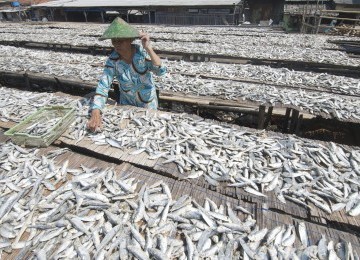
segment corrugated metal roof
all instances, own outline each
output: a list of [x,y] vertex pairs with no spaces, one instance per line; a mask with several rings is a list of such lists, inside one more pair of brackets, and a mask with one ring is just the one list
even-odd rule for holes
[[24,7],[22,8],[18,8],[14,9],[16,8],[8,9],[0,9],[0,12],[5,13],[15,13],[22,12],[28,10],[28,8]]
[[36,5],[34,7],[136,7],[159,6],[227,6],[237,4],[242,1],[240,0],[186,0],[171,0],[173,1],[165,0],[152,0],[148,1],[140,0],[125,0],[121,1],[117,0],[58,0]]
[[[298,14],[303,14],[304,12],[305,5],[295,4],[287,4],[287,2],[284,6],[284,11],[285,13]],[[317,9],[315,8],[317,7],[322,10],[324,10],[326,9],[326,5],[320,5],[318,6],[315,4],[310,5],[309,3],[306,10],[307,14],[315,14]]]
[[333,1],[337,4],[360,4],[360,0],[335,0]]
[[[285,2],[302,2],[307,3],[308,1],[308,0],[285,0]],[[317,2],[313,0],[314,1],[309,1],[310,2]],[[325,0],[324,2],[326,2]]]
[[47,0],[16,0],[19,2],[24,6],[25,5],[32,5],[30,4],[34,5],[44,3],[49,1]]

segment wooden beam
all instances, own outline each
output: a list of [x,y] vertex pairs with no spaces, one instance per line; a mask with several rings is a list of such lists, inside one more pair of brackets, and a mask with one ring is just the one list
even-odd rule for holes
[[344,18],[338,17],[324,16],[320,16],[320,18],[328,19],[339,20],[352,21],[356,21],[360,22],[360,19]]
[[355,11],[354,9],[354,11],[338,10],[321,10],[321,13],[345,13],[356,14],[360,14],[360,11]]
[[319,16],[318,22],[316,28],[316,32],[314,33],[318,34],[319,30],[319,29],[321,25],[322,18],[320,17]]
[[24,73],[23,77],[24,75],[24,80],[26,85],[29,90],[31,86],[30,87],[30,82],[29,77],[27,73]]
[[304,22],[304,24],[303,25],[308,27],[315,28],[317,27],[315,26]]
[[264,129],[264,127],[265,113],[266,107],[264,105],[260,105],[259,107],[258,120],[258,124],[257,129]]
[[198,106],[199,108],[203,108],[213,110],[223,111],[240,113],[245,114],[258,115],[259,113],[259,111],[252,109],[251,109],[240,107],[225,106],[207,105],[199,104]]
[[88,22],[87,17],[87,13],[88,12],[84,11],[83,12],[85,18],[85,22]]
[[282,132],[286,133],[288,128],[288,122],[290,115],[292,109],[291,108],[287,108],[286,111],[283,125]]
[[268,126],[271,120],[273,109],[273,108],[271,105],[268,109],[267,115],[266,118],[264,125],[265,130]]
[[303,115],[301,114],[298,119],[298,123],[296,125],[295,130],[295,134],[298,135],[299,135],[302,122],[303,122]]
[[293,133],[294,133],[297,125],[298,124],[299,112],[298,110],[294,109],[293,109],[291,118],[290,127],[290,131],[288,132]]

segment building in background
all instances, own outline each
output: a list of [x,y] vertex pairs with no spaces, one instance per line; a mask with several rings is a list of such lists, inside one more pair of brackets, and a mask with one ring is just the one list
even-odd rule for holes
[[[325,1],[315,0],[285,0],[283,20],[283,26],[288,31],[298,31],[315,33],[329,31],[328,29],[343,24],[347,24],[356,25],[356,19],[360,19],[360,0],[329,0]],[[327,25],[330,28],[326,28]]]
[[352,11],[360,11],[360,0],[334,0],[335,6],[335,10]]
[[271,19],[274,24],[278,24],[282,19],[283,12],[284,8],[284,0],[245,0],[244,4],[249,11],[245,11],[245,16],[249,16],[248,21],[253,24],[268,25],[268,21]]
[[159,0],[143,1],[145,0],[125,0],[121,1],[113,0],[58,0],[32,6],[33,11],[37,17],[44,16],[49,16],[52,20],[59,21],[86,22],[110,22],[116,15],[129,22],[144,23],[187,25],[195,24],[200,25],[221,25],[238,24],[241,18],[242,4],[242,0],[202,0],[198,1],[186,0],[175,0],[171,1]]
[[0,21],[26,21],[31,20],[32,17],[31,12],[31,6],[34,5],[47,2],[49,0],[22,0],[16,1],[0,0]]
[[[335,4],[335,10],[340,10],[345,12],[343,13],[339,13],[339,17],[343,18],[356,19],[360,19],[360,0],[334,0]],[[351,24],[351,21],[347,21],[348,24]],[[346,21],[345,19],[343,23],[347,22]],[[356,24],[360,25],[359,23]]]
[[27,13],[28,7],[23,5],[20,1],[0,1],[0,21],[24,21],[29,18]]
[[297,32],[301,29],[303,21],[304,15],[315,16],[319,10],[334,9],[334,5],[332,0],[323,1],[313,0],[285,0],[284,7],[283,22],[283,26],[286,31],[291,32]]

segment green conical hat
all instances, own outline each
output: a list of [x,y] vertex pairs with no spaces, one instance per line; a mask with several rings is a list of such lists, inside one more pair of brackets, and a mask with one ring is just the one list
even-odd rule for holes
[[114,20],[99,39],[99,40],[112,39],[133,38],[137,38],[141,35],[139,35],[139,31],[127,23],[122,19],[118,17],[114,19]]

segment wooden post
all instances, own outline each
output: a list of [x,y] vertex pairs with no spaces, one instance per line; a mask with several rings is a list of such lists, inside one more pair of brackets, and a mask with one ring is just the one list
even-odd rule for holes
[[54,11],[51,7],[50,10],[51,20],[54,21]]
[[30,82],[29,77],[27,73],[24,73],[24,78],[25,84],[28,89],[30,89]]
[[283,127],[282,131],[286,133],[288,128],[288,122],[290,115],[292,109],[291,108],[287,108],[286,110],[286,114],[285,115]]
[[57,77],[54,77],[54,78],[56,82],[56,86],[58,91],[60,90],[61,92],[62,88],[63,90],[62,85],[60,81]]
[[258,123],[257,129],[263,129],[264,127],[264,123],[265,111],[266,107],[264,105],[260,105],[262,106],[259,106]]
[[300,131],[300,129],[303,119],[303,115],[301,114],[298,119],[298,123],[296,124],[295,133],[297,135],[299,135]]
[[317,25],[315,34],[318,34],[320,26],[321,26],[322,17],[321,16],[321,12],[320,15]]
[[158,88],[156,88],[156,95],[159,102],[160,93],[160,89]]
[[88,22],[87,18],[87,14],[86,11],[83,11],[83,13],[85,17],[85,22]]
[[267,116],[264,124],[264,125],[265,130],[268,126],[271,120],[273,108],[272,106],[268,108]]
[[290,127],[290,131],[288,132],[292,133],[296,132],[295,131],[296,126],[298,122],[299,115],[299,111],[294,109],[293,109],[291,118]]
[[307,9],[309,1],[307,0],[307,2],[304,6],[303,11],[302,24],[301,29],[301,33],[306,33],[306,27],[305,23],[307,23],[306,17],[307,13]]

